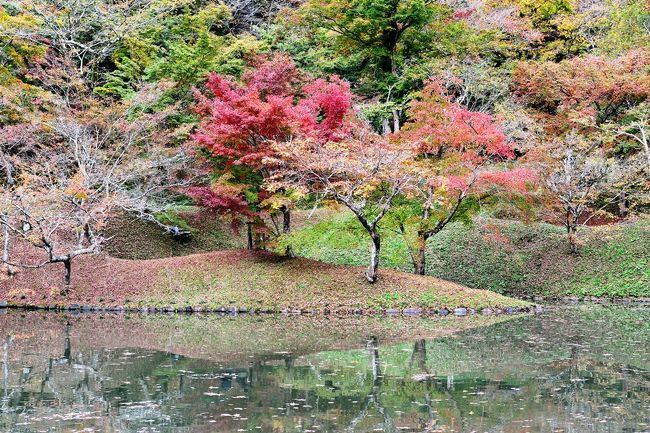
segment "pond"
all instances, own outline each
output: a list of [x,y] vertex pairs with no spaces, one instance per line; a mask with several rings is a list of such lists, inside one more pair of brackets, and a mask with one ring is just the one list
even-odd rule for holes
[[594,306],[550,307],[544,314],[496,317],[434,318],[294,317],[70,314],[6,311],[0,317],[2,380],[0,387],[0,432],[10,432],[496,432],[650,432],[650,309]]

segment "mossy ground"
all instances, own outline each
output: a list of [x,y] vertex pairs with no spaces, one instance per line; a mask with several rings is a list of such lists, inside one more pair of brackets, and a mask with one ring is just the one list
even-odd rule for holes
[[527,304],[488,291],[471,289],[432,277],[423,277],[392,270],[384,270],[376,284],[368,284],[363,277],[363,268],[359,267],[333,265],[300,258],[288,259],[268,253],[234,252],[211,253],[204,263],[181,263],[174,269],[161,269],[156,286],[129,301],[134,304],[161,306],[201,306],[205,308],[240,306],[251,308],[280,310],[287,308],[339,311],[358,309],[376,311],[384,309],[419,308],[430,309],[465,307],[476,309],[506,307],[521,307]]
[[[487,289],[500,293],[517,296],[534,295],[558,296],[569,295],[609,297],[650,297],[650,219],[608,226],[585,228],[581,235],[582,247],[579,255],[570,254],[563,228],[547,224],[530,225],[502,220],[478,219],[472,227],[454,223],[429,241],[427,253],[429,275],[459,283],[470,287]],[[367,236],[350,213],[342,212],[316,221],[294,232],[289,240],[296,255],[337,264],[358,265],[365,263],[369,255]],[[412,268],[404,242],[398,234],[389,230],[383,230],[382,266],[410,272]]]
[[[430,240],[427,253],[428,275],[452,281],[472,288],[485,289],[513,296],[557,296],[646,297],[650,295],[650,219],[584,229],[581,234],[582,250],[578,256],[569,253],[564,228],[546,224],[524,224],[510,221],[478,218],[472,226],[453,224]],[[145,259],[177,256],[243,247],[243,240],[215,216],[189,208],[179,214],[193,231],[192,240],[181,243],[151,224],[117,221],[111,225],[111,232],[118,235],[111,243],[108,251],[111,256],[133,259]],[[295,211],[293,217],[294,232],[288,241],[297,255],[333,264],[364,266],[367,262],[369,253],[367,235],[350,213],[328,209],[320,209],[313,213],[309,211]],[[408,272],[412,271],[406,247],[400,235],[386,228],[383,232],[382,267]],[[388,305],[395,302],[388,293],[380,303]]]
[[106,246],[106,253],[112,257],[139,260],[179,256],[221,250],[237,249],[245,247],[245,239],[233,232],[232,228],[215,214],[198,212],[195,207],[181,207],[175,212],[170,212],[160,217],[166,224],[177,225],[191,234],[186,238],[175,238],[170,234],[165,232],[158,226],[152,223],[135,220],[125,215],[119,216],[110,220],[106,230],[106,236],[111,239]]

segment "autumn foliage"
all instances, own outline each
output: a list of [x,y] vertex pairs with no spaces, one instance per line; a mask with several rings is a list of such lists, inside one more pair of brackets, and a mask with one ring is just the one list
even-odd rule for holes
[[269,178],[270,169],[263,161],[276,155],[272,143],[289,141],[298,138],[311,138],[318,141],[339,140],[345,136],[344,119],[351,107],[351,97],[349,85],[335,76],[327,81],[320,79],[308,84],[302,84],[300,75],[295,66],[287,57],[280,55],[262,62],[257,67],[243,76],[241,84],[216,74],[210,74],[206,83],[206,93],[195,92],[197,101],[196,110],[203,120],[191,138],[208,163],[212,181],[209,186],[191,188],[190,193],[200,204],[230,216],[236,226],[242,217],[250,224],[262,225],[261,212],[267,208],[287,212],[291,201],[279,190],[274,198],[268,194],[263,185],[265,179]]

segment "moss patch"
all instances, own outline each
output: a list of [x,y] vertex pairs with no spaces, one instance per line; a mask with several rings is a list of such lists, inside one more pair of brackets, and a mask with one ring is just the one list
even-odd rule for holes
[[[516,222],[483,219],[468,227],[455,223],[429,240],[427,255],[429,275],[459,283],[470,287],[487,289],[509,295],[567,295],[621,297],[650,296],[650,219],[629,223],[585,229],[582,235],[584,245],[579,256],[569,254],[563,229],[549,224],[529,225]],[[353,265],[364,265],[369,255],[367,235],[350,214],[342,212],[297,231],[288,239],[297,255],[338,264]],[[408,272],[412,270],[406,247],[399,235],[389,230],[383,230],[382,261],[383,266]]]
[[444,308],[466,307],[474,309],[523,306],[527,304],[487,291],[471,289],[449,282],[430,277],[423,277],[385,269],[378,282],[372,285],[367,283],[363,276],[363,268],[338,266],[304,259],[287,259],[268,253],[231,252],[230,254],[216,253],[211,256],[214,260],[201,264],[161,270],[155,287],[132,301],[136,304],[160,306],[196,305],[212,308],[223,306],[244,306],[248,308],[275,309],[293,308],[336,311],[350,309],[376,310],[390,308]]
[[231,228],[216,215],[199,211],[192,207],[183,207],[174,212],[170,211],[158,217],[166,224],[175,225],[191,233],[190,238],[175,238],[155,224],[134,219],[126,215],[121,215],[110,220],[106,230],[106,236],[110,238],[105,250],[108,255],[118,258],[140,260],[179,256],[221,250],[241,248],[245,246],[245,239],[233,232]]

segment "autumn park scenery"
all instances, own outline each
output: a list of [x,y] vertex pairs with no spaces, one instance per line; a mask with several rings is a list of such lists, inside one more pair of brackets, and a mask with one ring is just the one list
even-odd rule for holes
[[399,432],[650,432],[650,1],[634,0],[2,0],[0,8],[0,330],[3,352],[0,388],[0,432]]

